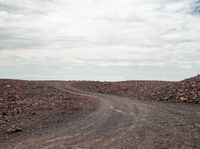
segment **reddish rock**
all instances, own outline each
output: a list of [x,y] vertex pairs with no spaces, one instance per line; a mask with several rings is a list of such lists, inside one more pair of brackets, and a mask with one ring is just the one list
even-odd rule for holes
[[200,104],[200,75],[198,75],[196,76],[188,79],[182,80],[184,81],[177,82],[171,85],[169,85],[165,87],[159,88],[152,93],[151,97],[154,100],[167,100],[173,102],[185,102],[189,103]]
[[9,134],[20,132],[23,130],[21,128],[16,126],[17,125],[12,125],[11,127],[7,129],[6,133]]

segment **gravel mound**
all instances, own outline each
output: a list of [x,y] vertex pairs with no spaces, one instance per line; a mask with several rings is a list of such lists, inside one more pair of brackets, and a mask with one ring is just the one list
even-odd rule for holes
[[200,104],[200,75],[197,75],[197,76],[187,79],[181,81],[165,87],[162,87],[154,91],[151,96],[153,100],[163,101],[178,102],[192,103],[196,104]]

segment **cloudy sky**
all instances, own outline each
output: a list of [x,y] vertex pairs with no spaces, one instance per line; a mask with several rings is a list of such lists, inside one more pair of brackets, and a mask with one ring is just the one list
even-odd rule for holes
[[108,80],[112,81],[121,80],[142,79],[171,80],[180,80],[200,73],[200,0],[0,0],[0,78],[36,79],[83,80]]

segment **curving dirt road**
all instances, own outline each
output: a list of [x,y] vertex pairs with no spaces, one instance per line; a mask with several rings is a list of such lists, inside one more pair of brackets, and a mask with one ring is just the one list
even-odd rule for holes
[[42,132],[42,135],[35,135],[23,137],[20,137],[16,140],[12,141],[3,148],[18,149],[33,149],[38,148],[55,149],[60,148],[67,149],[93,148],[91,149],[99,148],[128,149],[126,148],[143,149],[153,149],[168,148],[187,149],[200,148],[200,107],[197,105],[192,105],[176,104],[156,102],[151,102],[135,100],[131,100],[127,98],[84,92],[58,82],[53,82],[48,84],[64,92],[68,92],[90,97],[96,99],[99,105],[95,111],[84,116],[75,118],[75,119],[65,124],[47,131]]

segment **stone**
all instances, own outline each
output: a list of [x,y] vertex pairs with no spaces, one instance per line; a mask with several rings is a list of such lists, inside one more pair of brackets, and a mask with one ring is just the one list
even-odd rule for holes
[[11,127],[7,129],[6,133],[9,134],[18,133],[16,132],[21,132],[23,130],[21,128],[16,126],[17,125],[12,125]]
[[188,101],[188,98],[187,98],[183,96],[179,98],[181,99],[180,100],[184,102],[184,101]]

